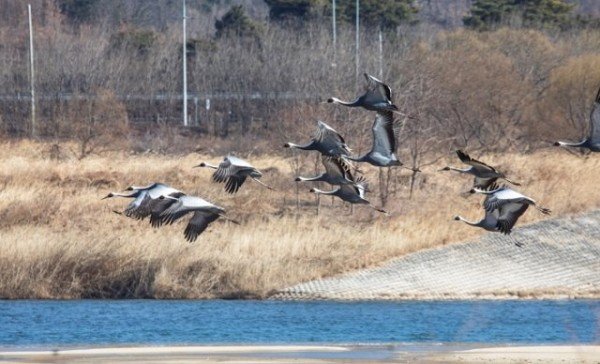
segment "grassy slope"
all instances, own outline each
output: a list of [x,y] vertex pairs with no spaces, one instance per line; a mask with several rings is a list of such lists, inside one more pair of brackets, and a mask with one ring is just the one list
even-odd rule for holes
[[[453,155],[424,170],[413,198],[408,200],[407,180],[402,172],[397,174],[398,191],[388,204],[389,216],[380,215],[363,206],[355,206],[352,211],[337,200],[333,206],[330,198],[321,198],[320,213],[316,216],[315,197],[308,193],[309,184],[299,186],[299,205],[297,209],[293,167],[295,159],[293,152],[284,152],[279,156],[249,156],[249,160],[266,173],[262,180],[278,189],[273,193],[250,181],[234,196],[226,195],[221,186],[210,183],[210,171],[190,168],[203,160],[216,162],[222,157],[193,154],[182,156],[134,155],[119,152],[77,160],[52,161],[46,157],[47,145],[29,142],[0,144],[0,298],[156,297],[161,298],[262,297],[271,290],[302,281],[374,265],[408,252],[475,237],[483,232],[452,220],[457,213],[474,220],[481,216],[479,196],[463,197],[459,193],[469,188],[471,178],[435,171],[447,163],[459,164]],[[529,155],[485,155],[476,157],[496,166],[524,185],[520,190],[553,210],[555,216],[599,208],[600,192],[594,184],[600,177],[600,159],[596,156],[581,158],[556,148]],[[229,215],[243,222],[240,226],[217,220],[193,245],[183,239],[184,222],[154,230],[147,222],[135,221],[110,212],[126,205],[130,200],[99,200],[111,190],[120,190],[131,184],[144,184],[153,181],[162,181],[226,207]],[[531,209],[518,224],[541,220],[542,215]],[[304,156],[304,175],[313,175],[313,156]],[[373,183],[377,181],[376,169],[363,165]],[[371,192],[370,199],[377,205],[376,194]]]

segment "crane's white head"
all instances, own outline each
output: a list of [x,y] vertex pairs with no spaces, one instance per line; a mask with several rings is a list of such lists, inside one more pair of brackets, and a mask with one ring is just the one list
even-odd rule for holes
[[114,193],[112,192],[109,193],[109,194],[102,198],[103,199],[101,200],[110,198],[114,197]]

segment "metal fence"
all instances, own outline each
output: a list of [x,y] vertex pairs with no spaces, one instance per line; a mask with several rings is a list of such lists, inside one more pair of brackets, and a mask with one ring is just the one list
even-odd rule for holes
[[[189,92],[188,97],[188,125],[198,127],[214,129],[224,129],[215,125],[225,124],[225,129],[218,134],[227,134],[227,125],[232,121],[242,123],[242,129],[247,129],[255,118],[262,119],[276,108],[293,103],[317,102],[322,98],[309,93],[283,92],[217,92],[205,93]],[[155,93],[151,94],[118,94],[114,96],[126,109],[128,120],[133,123],[149,123],[156,122],[174,124],[183,123],[182,117],[183,98],[182,94],[170,93]],[[24,134],[30,130],[31,120],[31,93],[16,93],[14,94],[0,94],[0,120],[5,131],[14,134]],[[60,116],[64,106],[75,101],[94,101],[100,97],[95,94],[82,94],[61,92],[36,94],[36,115],[37,123],[41,125]]]

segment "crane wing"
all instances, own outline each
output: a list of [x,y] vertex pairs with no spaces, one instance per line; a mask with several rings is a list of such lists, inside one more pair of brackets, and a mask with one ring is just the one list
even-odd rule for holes
[[368,82],[371,90],[377,90],[380,94],[383,97],[387,98],[387,100],[391,102],[392,98],[392,93],[391,88],[380,80],[366,73],[364,73],[364,75]]
[[322,121],[318,121],[318,127],[314,137],[315,140],[321,142],[331,141],[334,142],[340,142],[345,145],[345,140],[338,132]]
[[396,138],[395,134],[393,113],[390,111],[386,111],[382,112],[377,112],[375,120],[372,127],[373,139],[373,151],[377,152],[383,155],[389,155],[396,152]]
[[228,178],[226,182],[225,187],[226,192],[232,194],[237,192],[245,181],[247,177],[244,175],[233,175]]
[[350,149],[348,148],[344,139],[339,133],[329,126],[323,122],[319,120],[317,130],[312,140],[318,145],[317,151],[318,149],[322,154],[331,155],[347,155],[350,153]]
[[125,216],[136,219],[142,220],[146,217],[151,213],[149,206],[151,199],[149,195],[147,190],[144,190],[126,207],[123,213]]
[[359,197],[364,199],[364,194],[365,192],[368,188],[368,183],[364,177],[360,176],[356,179],[355,183],[351,184],[342,185],[340,188],[346,190],[351,193],[358,195]]
[[218,167],[216,171],[214,172],[212,178],[214,182],[221,183],[225,182],[229,177],[235,173],[235,169],[230,161],[226,156],[223,161],[220,162]]
[[512,202],[504,205],[499,209],[500,213],[498,219],[498,229],[504,234],[510,234],[512,229],[521,215],[527,210],[529,205],[525,203]]
[[246,179],[247,175],[240,174],[241,171],[248,170],[254,170],[255,168],[243,160],[239,158],[231,156],[227,156],[219,165],[212,178],[214,182],[221,183],[225,183],[225,190],[229,193],[233,193],[237,192]]
[[218,219],[219,215],[215,213],[207,211],[196,211],[188,223],[184,231],[185,238],[189,243],[194,242],[201,233],[206,230],[209,224],[213,222]]
[[184,216],[191,211],[186,207],[185,207],[181,199],[178,200],[160,214],[161,223],[167,224],[171,224],[179,219]]
[[152,200],[159,199],[161,195],[162,196],[166,196],[174,194],[182,193],[182,192],[176,189],[162,183],[156,183],[153,187],[148,190],[148,195]]
[[322,162],[328,175],[341,179],[345,179],[349,181],[353,181],[353,177],[351,173],[349,164],[348,164],[343,157],[322,156]]
[[[155,199],[150,202],[150,207],[151,211],[150,216],[150,222],[151,226],[155,227],[159,227],[163,224],[166,217],[161,215],[164,211],[177,202],[178,201],[168,198],[163,199]],[[179,192],[177,193],[173,193],[167,196],[178,198],[186,194]]]
[[497,181],[497,177],[487,178],[478,177],[474,177],[474,182],[473,187],[478,188],[484,190],[491,190],[496,188],[491,188],[495,183]]
[[254,169],[256,168],[246,161],[240,158],[235,156],[230,155],[225,158],[228,159],[232,165],[243,168]]
[[481,171],[490,171],[497,172],[495,168],[475,159],[472,158],[467,154],[460,150],[457,150],[456,152],[460,160],[464,163],[472,166],[477,169]]

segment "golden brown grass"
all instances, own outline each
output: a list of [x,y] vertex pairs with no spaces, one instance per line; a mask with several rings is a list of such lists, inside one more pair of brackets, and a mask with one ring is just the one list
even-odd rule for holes
[[[409,199],[406,172],[395,172],[398,190],[386,207],[391,212],[389,216],[381,215],[364,206],[349,207],[336,200],[332,206],[331,198],[321,198],[319,215],[316,214],[316,197],[308,192],[310,185],[299,185],[299,199],[297,207],[293,168],[297,159],[303,167],[303,175],[313,174],[314,154],[282,151],[281,155],[241,155],[265,171],[263,180],[278,189],[273,193],[250,181],[234,196],[226,195],[221,186],[210,182],[211,171],[190,168],[203,160],[216,162],[222,157],[194,154],[179,156],[135,155],[119,152],[79,160],[71,157],[59,162],[46,158],[49,145],[25,141],[0,143],[0,298],[151,297],[166,298],[263,297],[273,290],[303,281],[379,264],[388,259],[413,251],[473,238],[484,233],[452,219],[456,213],[475,220],[481,216],[480,197],[459,195],[469,188],[472,179],[449,172],[435,172],[446,163],[459,164],[455,156],[450,154],[436,165],[423,169],[413,198]],[[600,159],[596,156],[583,158],[558,149],[549,149],[526,155],[473,155],[493,164],[524,185],[520,190],[553,210],[555,217],[600,207],[600,191],[595,187],[600,175]],[[111,190],[120,190],[131,184],[144,184],[153,181],[162,181],[225,207],[231,217],[243,221],[240,226],[218,220],[193,245],[185,242],[182,232],[187,220],[155,230],[146,221],[140,222],[112,213],[112,209],[120,209],[130,201],[123,199],[99,200]],[[378,205],[376,169],[365,165],[373,191],[368,197]],[[542,215],[531,209],[522,218],[518,225],[542,219]]]

